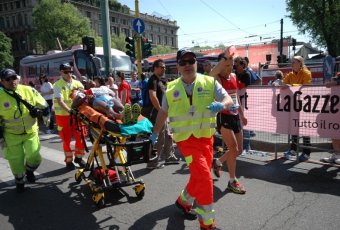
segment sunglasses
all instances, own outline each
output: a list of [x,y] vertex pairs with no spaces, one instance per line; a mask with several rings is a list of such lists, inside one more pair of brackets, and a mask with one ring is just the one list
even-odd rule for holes
[[71,73],[72,74],[74,72],[70,71],[61,71],[66,74],[70,74]]
[[17,80],[18,79],[17,76],[12,76],[4,79],[8,82],[11,80]]
[[193,65],[196,61],[196,59],[194,58],[187,60],[182,60],[177,63],[181,66],[185,66],[188,62],[189,65]]

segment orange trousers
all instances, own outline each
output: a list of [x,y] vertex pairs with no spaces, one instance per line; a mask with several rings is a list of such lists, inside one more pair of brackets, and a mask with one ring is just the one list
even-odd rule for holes
[[213,205],[213,183],[211,173],[213,154],[213,137],[209,138],[197,138],[192,135],[185,141],[176,142],[178,147],[185,159],[190,171],[190,177],[189,181],[186,186],[186,190],[190,196],[196,199],[196,203],[200,205]]
[[78,158],[80,158],[85,155],[85,149],[84,144],[81,137],[81,132],[83,132],[85,138],[86,136],[86,130],[83,124],[82,124],[79,120],[80,124],[78,127],[81,130],[77,130],[77,127],[76,121],[74,117],[72,119],[72,125],[70,125],[70,117],[72,116],[68,115],[70,116],[56,116],[56,123],[58,126],[59,135],[63,142],[63,148],[65,156],[65,162],[68,163],[72,162],[73,158],[73,153],[71,147],[72,135],[72,133],[75,139],[75,144],[74,155]]

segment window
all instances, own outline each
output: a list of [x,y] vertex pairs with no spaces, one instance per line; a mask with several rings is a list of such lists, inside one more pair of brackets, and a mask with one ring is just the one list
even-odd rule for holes
[[153,25],[149,25],[149,30],[153,30]]
[[117,34],[118,32],[118,28],[114,26],[112,26],[111,29],[111,34],[114,34],[119,35]]
[[164,29],[164,33],[167,33],[167,29],[165,27]]
[[126,25],[128,25],[128,20],[124,19],[121,19],[121,24]]
[[0,4],[0,12],[3,11],[3,6],[4,5]]
[[159,26],[157,29],[158,32],[161,32],[161,28]]
[[86,12],[86,17],[91,18],[91,12],[87,11]]
[[13,51],[19,51],[18,42],[17,38],[16,40],[15,38],[12,42],[12,45]]
[[171,45],[174,46],[174,39],[175,38],[171,37]]
[[20,8],[20,1],[16,1],[15,4],[16,2],[16,8]]
[[154,43],[154,39],[153,34],[150,34],[149,36],[149,40],[153,41],[151,42]]
[[113,23],[117,23],[118,22],[116,17],[111,17],[111,22]]
[[22,6],[25,7],[26,7],[26,1],[24,0],[22,0]]
[[169,33],[174,34],[174,31],[172,30],[169,31],[171,32]]
[[5,22],[3,17],[0,17],[0,29],[6,28],[5,27]]
[[159,35],[157,35],[157,44],[161,44],[161,36]]
[[9,17],[6,17],[6,20],[7,28],[10,28],[10,22]]
[[19,12],[18,17],[18,24],[19,26],[23,26],[23,21],[22,16]]
[[99,28],[99,36],[102,36],[102,25],[100,23]]
[[12,19],[13,27],[17,26],[16,25],[16,23],[15,16],[12,16]]
[[167,45],[168,43],[168,37],[165,36],[164,39],[164,45]]
[[28,25],[28,18],[27,14],[24,14],[24,21],[25,25]]
[[98,14],[98,20],[101,20],[101,14]]
[[20,37],[20,40],[21,50],[26,50],[26,42],[24,37]]

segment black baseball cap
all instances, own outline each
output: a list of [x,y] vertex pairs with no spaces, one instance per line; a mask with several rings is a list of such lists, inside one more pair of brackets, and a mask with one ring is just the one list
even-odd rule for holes
[[181,59],[185,54],[189,53],[193,54],[196,59],[196,54],[192,51],[189,49],[180,49],[179,51],[178,49],[177,56],[177,63],[180,59],[181,61]]
[[7,79],[13,76],[17,76],[16,72],[12,69],[7,68],[0,71],[0,79]]
[[70,69],[72,69],[72,66],[68,63],[63,63],[61,64],[59,69],[61,70],[59,71]]

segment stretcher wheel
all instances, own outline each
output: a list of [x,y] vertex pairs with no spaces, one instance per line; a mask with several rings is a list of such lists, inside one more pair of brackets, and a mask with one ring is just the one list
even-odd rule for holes
[[75,174],[75,179],[78,184],[80,184],[82,180],[82,178],[80,174],[77,178],[77,175],[78,173]]
[[101,197],[101,198],[96,204],[97,207],[100,208],[100,209],[105,207],[105,202],[104,197]]
[[133,188],[138,198],[141,199],[144,197],[145,193],[145,184],[140,184],[142,185],[138,185]]
[[143,189],[141,192],[137,193],[136,194],[139,199],[142,199],[143,198],[145,194],[145,190]]

